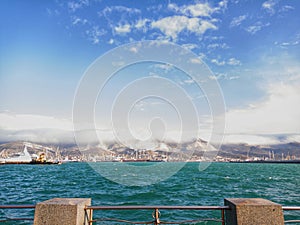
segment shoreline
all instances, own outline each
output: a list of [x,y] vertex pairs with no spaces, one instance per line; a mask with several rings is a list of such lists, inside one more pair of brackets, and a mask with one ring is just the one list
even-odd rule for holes
[[230,163],[262,163],[277,164],[300,164],[300,160],[251,160],[249,161],[230,161]]
[[91,161],[78,161],[58,162],[0,162],[0,165],[56,165],[74,163],[126,163],[172,163],[176,162],[185,163],[202,163],[200,162],[209,163],[237,163],[256,164],[260,163],[271,164],[300,164],[300,160],[263,160],[237,161],[234,160],[230,161],[173,161],[153,160],[133,160],[115,161],[111,160],[113,161],[95,161],[97,162]]

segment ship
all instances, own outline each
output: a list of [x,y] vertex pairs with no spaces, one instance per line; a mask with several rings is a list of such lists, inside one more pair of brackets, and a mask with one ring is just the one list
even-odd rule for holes
[[147,159],[123,159],[120,161],[118,162],[164,162],[166,161],[162,160],[156,159],[158,160],[154,159],[155,160]]
[[19,153],[14,156],[6,158],[0,158],[0,163],[1,165],[8,164],[48,164],[60,164],[60,162],[56,160],[57,161],[47,161],[44,153],[43,152],[38,155],[40,156],[31,156],[27,149],[27,148],[26,144],[22,153]]

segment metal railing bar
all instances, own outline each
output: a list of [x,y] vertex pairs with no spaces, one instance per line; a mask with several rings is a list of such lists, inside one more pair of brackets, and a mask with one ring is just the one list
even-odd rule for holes
[[[296,206],[283,206],[282,209],[286,211],[300,211],[300,207]],[[284,221],[285,224],[290,223],[300,223],[300,220],[288,220]]]
[[210,221],[211,222],[217,222],[219,223],[224,221],[221,220],[212,218],[209,218],[205,219],[201,219],[189,220],[179,221],[169,222],[165,222],[161,221],[160,224],[180,224],[193,223],[206,222]]
[[35,219],[31,218],[6,218],[8,219],[0,220],[0,222],[18,221],[32,221]]
[[86,209],[89,210],[148,210],[152,209],[171,210],[228,210],[232,209],[228,206],[87,206]]
[[300,207],[296,206],[283,206],[282,209],[285,210],[300,210]]
[[108,221],[110,221],[119,222],[133,224],[152,224],[155,222],[153,221],[137,222],[120,219],[112,218],[102,218],[100,219],[94,219],[89,222],[93,222]]
[[0,209],[21,209],[30,208],[34,208],[37,206],[35,205],[0,205]]
[[300,223],[300,220],[286,220],[288,221],[284,221],[284,223]]
[[[228,206],[156,206],[158,205],[152,206],[147,206],[132,205],[128,206],[88,206],[85,208],[86,214],[87,217],[87,210],[91,211],[96,210],[155,210],[155,212],[159,210],[221,210],[221,219],[213,218],[188,220],[180,221],[175,221],[171,222],[165,221],[160,221],[159,224],[183,224],[188,223],[205,222],[209,221],[214,222],[219,222],[223,224],[221,225],[224,225],[225,210],[229,210],[232,209]],[[88,221],[90,225],[94,222],[101,221],[110,221],[121,222],[131,224],[158,224],[156,220],[155,221],[135,222],[121,219],[109,218],[94,218]],[[155,217],[159,222],[159,215],[157,218]],[[87,218],[91,218],[89,215]]]
[[[126,209],[124,210],[137,209],[155,209],[157,208],[162,209],[166,209],[173,210],[171,209],[178,210],[230,210],[230,206],[87,206],[86,209],[101,210],[119,210]],[[19,209],[30,208],[34,208],[37,206],[35,205],[0,205],[0,209]],[[283,211],[284,210],[300,210],[300,206],[282,206]]]
[[[221,215],[222,219],[216,219],[212,218],[197,220],[189,220],[173,222],[166,222],[160,221],[161,224],[177,224],[190,223],[210,221],[217,222],[221,222],[224,224],[225,215],[225,210],[231,210],[230,206],[181,206],[175,205],[177,206],[154,205],[147,206],[135,205],[129,205],[125,206],[86,206],[85,210],[90,210],[90,218],[91,216],[91,211],[96,210],[159,210],[157,209],[164,210],[221,210]],[[105,221],[111,221],[127,223],[136,224],[153,224],[153,221],[145,222],[136,222],[119,219],[109,218],[105,218],[101,219],[93,219],[88,222]],[[0,209],[35,209],[37,205],[0,205]],[[27,220],[32,222],[33,218],[7,218],[5,219],[0,219],[0,222],[17,221],[25,221]],[[300,206],[282,206],[282,210],[287,211],[300,211]],[[300,223],[300,220],[286,220],[285,223]]]
[[[207,221],[216,222],[223,222],[222,220],[218,219],[210,218],[206,218],[208,219],[200,219],[190,220],[178,221],[168,222],[160,221],[160,224],[182,224],[187,223],[204,222],[209,222]],[[131,221],[119,219],[111,218],[102,218],[98,219],[94,219],[89,222],[109,221],[111,221],[127,223],[132,224],[152,224],[155,222],[153,221],[146,221],[142,222],[138,221]]]
[[221,211],[221,215],[222,225],[225,225],[225,210],[224,209]]
[[[0,205],[0,209],[33,209],[37,206],[35,205]],[[12,221],[32,221],[35,219],[31,218],[6,218],[4,219],[0,219],[0,223]]]

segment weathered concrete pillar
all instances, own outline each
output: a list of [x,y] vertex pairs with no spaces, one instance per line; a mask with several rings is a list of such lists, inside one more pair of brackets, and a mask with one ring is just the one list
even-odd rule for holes
[[284,225],[284,220],[283,211],[281,205],[275,203],[268,200],[257,198],[232,198],[224,200],[226,206],[230,206],[232,210],[225,210],[225,224],[228,225]]
[[87,223],[84,210],[85,206],[91,205],[91,198],[55,198],[42,202],[38,203],[35,210],[34,221],[34,225],[86,225]]

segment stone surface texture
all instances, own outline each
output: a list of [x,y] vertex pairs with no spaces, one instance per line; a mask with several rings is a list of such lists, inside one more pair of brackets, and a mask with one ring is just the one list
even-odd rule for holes
[[257,198],[232,198],[224,200],[226,206],[230,206],[232,210],[225,210],[225,224],[228,225],[284,225],[284,218],[283,213],[282,206],[268,200]]
[[86,222],[84,207],[91,205],[91,198],[55,198],[42,202],[38,203],[35,210],[34,221],[34,225],[82,225],[87,224],[87,220]]

